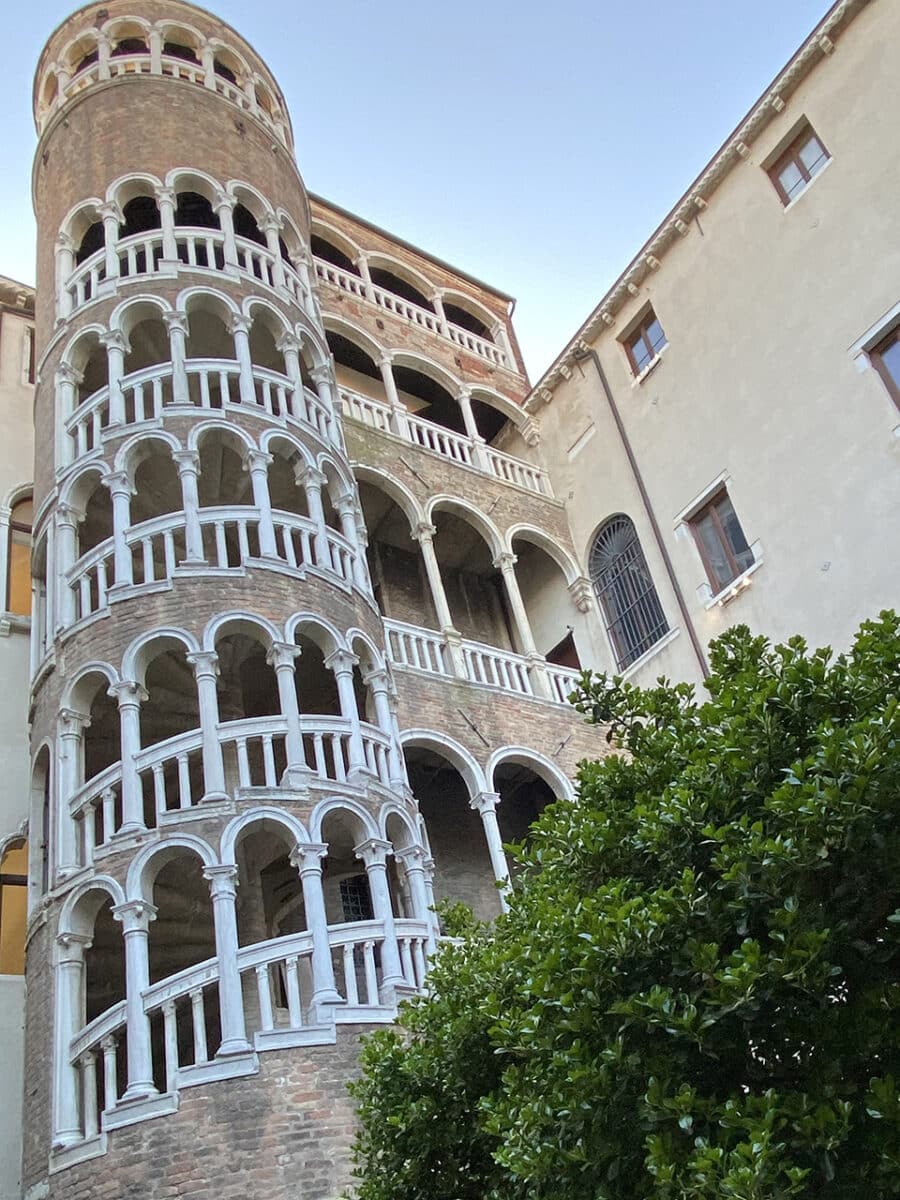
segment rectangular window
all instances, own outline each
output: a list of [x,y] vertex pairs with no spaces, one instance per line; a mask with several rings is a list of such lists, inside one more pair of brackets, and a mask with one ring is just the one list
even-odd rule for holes
[[884,382],[896,405],[900,408],[900,325],[869,352],[870,360]]
[[754,558],[726,490],[722,489],[713,496],[689,521],[714,593],[718,594],[753,564]]
[[623,342],[634,374],[638,376],[653,362],[667,342],[666,336],[658,319],[651,307],[641,319],[637,327],[624,336]]
[[781,155],[767,168],[769,176],[784,205],[790,204],[809,184],[815,175],[823,168],[831,157],[819,138],[808,124],[804,124],[800,132]]

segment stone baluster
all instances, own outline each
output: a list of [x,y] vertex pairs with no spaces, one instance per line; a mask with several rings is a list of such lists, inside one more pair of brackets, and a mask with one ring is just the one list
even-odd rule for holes
[[505,322],[499,322],[491,328],[491,336],[494,343],[502,353],[504,361],[503,365],[514,371],[517,369],[515,357]]
[[355,264],[363,281],[366,298],[375,304],[375,293],[367,255],[362,252],[357,259]]
[[201,803],[211,803],[231,799],[226,789],[223,755],[218,733],[219,713],[217,687],[216,681],[219,674],[219,660],[215,651],[206,650],[190,652],[185,658],[193,668],[198,692],[199,719],[201,731],[204,792]]
[[310,932],[312,941],[313,1005],[341,1002],[341,998],[336,988],[328,930],[322,883],[323,861],[328,852],[328,845],[313,843],[300,843],[292,852],[291,861],[298,870],[302,885],[307,928]]
[[395,732],[393,715],[390,703],[390,681],[386,670],[380,667],[376,667],[364,673],[363,678],[373,697],[378,727],[390,738],[388,754],[389,775],[392,788],[405,789],[407,783],[403,758]]
[[486,473],[490,473],[490,464],[485,449],[485,439],[479,434],[472,406],[471,392],[467,389],[463,389],[457,394],[457,399],[461,412],[467,436],[473,444],[473,464]]
[[365,865],[375,919],[382,924],[384,938],[381,949],[383,999],[390,1001],[393,989],[406,983],[401,964],[387,874],[387,856],[392,850],[391,843],[375,838],[370,838],[354,848],[354,853]]
[[200,462],[199,453],[194,450],[181,450],[173,452],[172,456],[178,470],[182,490],[183,508],[185,519],[185,558],[182,565],[189,566],[201,566],[206,564],[200,516],[198,481],[200,470]]
[[266,239],[267,247],[272,257],[273,285],[280,290],[285,288],[284,264],[281,256],[280,235],[282,228],[281,221],[273,214],[268,214],[258,226]]
[[130,500],[135,490],[130,480],[125,472],[113,472],[103,476],[101,481],[111,494],[113,514],[114,570],[115,586],[120,588],[133,584],[133,566],[131,549],[127,541],[127,532],[131,525]]
[[501,910],[505,912],[508,908],[507,894],[510,888],[509,869],[500,834],[496,810],[501,798],[496,792],[482,792],[470,799],[470,807],[480,815],[495,879],[500,884],[499,895]]
[[380,370],[387,400],[391,410],[391,421],[392,431],[405,440],[410,441],[410,436],[406,408],[400,399],[392,369],[392,360],[388,354],[379,359],[378,365]]
[[296,660],[301,654],[301,648],[293,643],[273,642],[267,654],[267,662],[273,666],[276,676],[281,713],[286,723],[286,748],[287,764],[281,785],[299,789],[307,789],[311,770],[306,760],[295,679]]
[[122,923],[125,947],[126,986],[127,1059],[128,1085],[123,1097],[125,1101],[148,1097],[158,1093],[153,1080],[150,1022],[144,1006],[143,993],[149,985],[149,924],[157,916],[157,909],[145,900],[138,898],[112,908],[113,917]]
[[434,949],[434,939],[428,895],[425,877],[425,863],[428,857],[427,852],[422,846],[412,846],[405,849],[394,851],[395,859],[401,863],[405,873],[415,919],[424,923],[428,926],[427,945],[427,952],[430,956]]
[[298,420],[303,420],[306,408],[300,364],[299,352],[301,343],[294,333],[285,330],[276,341],[276,348],[282,355],[284,359],[285,373],[291,382],[292,392],[290,403],[291,415]]
[[450,335],[449,326],[444,308],[442,295],[439,291],[432,294],[431,299],[432,305],[439,322],[441,334],[448,339]]
[[58,415],[55,425],[56,435],[55,459],[57,468],[70,465],[75,460],[75,442],[66,429],[66,422],[75,411],[78,405],[78,386],[83,382],[83,374],[70,364],[62,362],[55,372],[56,398],[57,402],[56,411]]
[[222,1039],[216,1057],[222,1057],[250,1053],[252,1049],[247,1039],[240,976],[237,963],[238,942],[235,904],[238,866],[226,864],[206,867],[203,873],[209,882],[214,914],[216,950],[219,972],[219,996],[221,1033]]
[[367,595],[371,595],[371,592],[364,552],[358,541],[357,508],[355,498],[351,492],[344,492],[336,499],[335,506],[344,536],[350,544],[353,554],[353,580],[357,587]]
[[141,748],[140,719],[140,704],[148,698],[147,690],[138,682],[124,680],[108,688],[110,695],[117,699],[120,718],[120,754],[122,773],[122,825],[118,833],[123,834],[145,829],[141,780],[135,762],[135,756]]

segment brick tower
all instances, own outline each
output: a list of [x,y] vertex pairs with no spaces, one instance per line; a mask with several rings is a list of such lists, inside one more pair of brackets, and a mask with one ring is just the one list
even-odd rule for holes
[[519,408],[527,386],[509,318],[509,299],[306,192],[294,162],[291,125],[280,89],[255,51],[227,25],[180,0],[112,0],[80,9],[51,35],[36,74],[38,264],[33,677],[32,889],[27,962],[25,1192],[38,1197],[336,1197],[346,1182],[353,1109],[346,1094],[361,1030],[394,1019],[399,1000],[420,988],[439,933],[434,896],[466,899],[485,917],[499,911],[508,877],[502,842],[520,837],[547,799],[568,793],[566,775],[585,744],[561,702],[590,638],[590,590],[574,564],[563,511],[533,457],[538,425]]

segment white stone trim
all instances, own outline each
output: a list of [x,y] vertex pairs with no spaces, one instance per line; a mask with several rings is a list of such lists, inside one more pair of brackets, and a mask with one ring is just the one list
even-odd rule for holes
[[783,206],[783,213],[789,212],[809,190],[815,183],[827,170],[831,165],[834,160],[830,154],[825,163],[804,185],[791,199],[788,204]]
[[624,670],[619,674],[623,680],[630,680],[651,659],[674,640],[679,635],[681,631],[679,626],[670,627],[664,635]]

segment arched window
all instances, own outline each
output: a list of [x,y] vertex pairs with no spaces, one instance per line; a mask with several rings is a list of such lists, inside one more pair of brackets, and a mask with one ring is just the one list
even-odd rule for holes
[[618,669],[623,670],[640,657],[669,630],[633,522],[626,515],[620,514],[609,518],[599,530],[590,552],[589,573],[604,614],[608,631],[616,656]]
[[31,616],[31,543],[33,506],[31,497],[25,497],[15,503],[11,509],[9,525],[8,542],[6,611],[21,616]]

